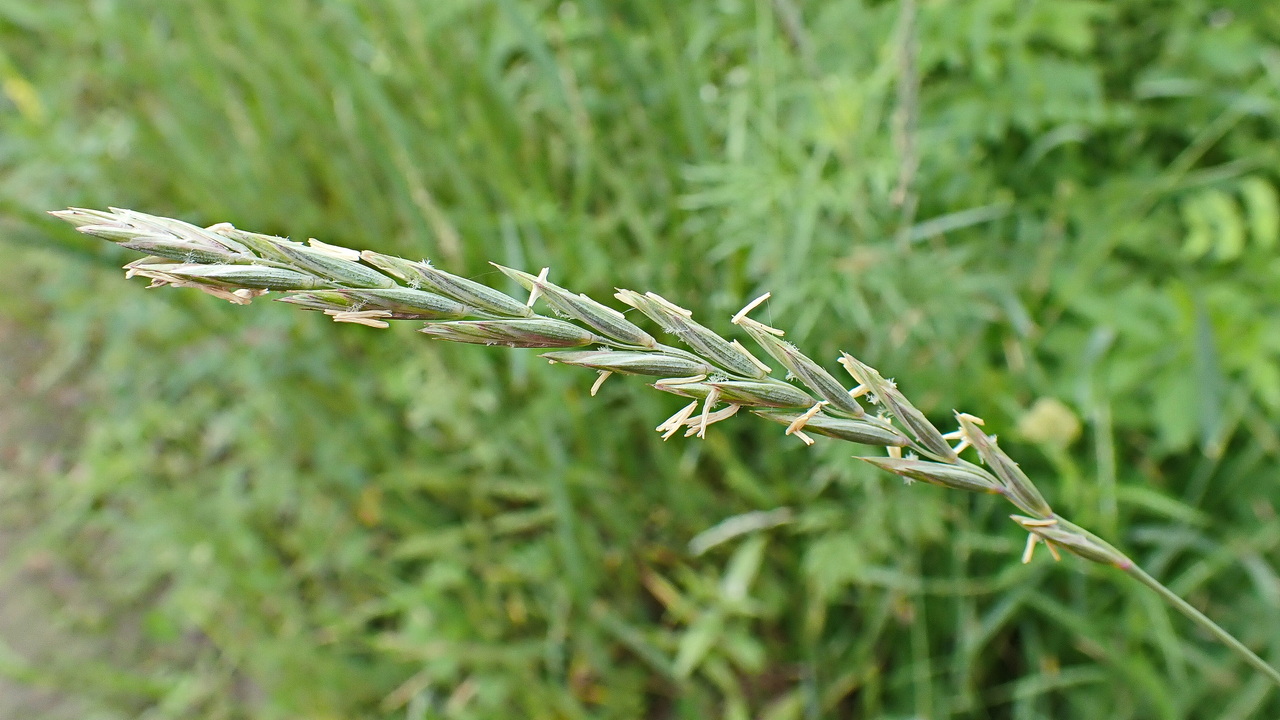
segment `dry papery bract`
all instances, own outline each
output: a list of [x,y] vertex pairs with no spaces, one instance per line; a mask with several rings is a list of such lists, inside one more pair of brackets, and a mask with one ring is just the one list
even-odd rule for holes
[[[612,374],[651,376],[653,388],[691,400],[655,428],[665,440],[677,435],[705,437],[709,427],[743,410],[786,427],[783,433],[811,446],[814,434],[885,449],[886,454],[859,458],[909,482],[1001,495],[1022,513],[1011,517],[1028,535],[1022,562],[1031,562],[1036,545],[1043,544],[1056,560],[1062,549],[1081,558],[1125,571],[1217,638],[1251,666],[1280,686],[1280,672],[1105,541],[1057,514],[1029,478],[984,429],[985,422],[970,414],[956,413],[956,429],[942,432],[897,388],[897,384],[847,352],[837,360],[853,381],[850,389],[816,361],[785,340],[785,332],[756,321],[748,314],[769,297],[766,292],[730,319],[786,371],[787,379],[775,377],[773,369],[743,346],[694,320],[692,312],[654,293],[619,289],[614,298],[640,312],[686,347],[664,345],[620,311],[551,283],[547,267],[536,274],[496,265],[530,292],[525,301],[419,261],[332,245],[313,239],[306,243],[240,230],[225,222],[205,228],[176,220],[118,208],[105,211],[75,208],[50,213],[74,225],[78,231],[148,254],[126,266],[127,275],[149,278],[152,286],[191,287],[240,305],[274,292],[280,301],[327,314],[336,321],[385,329],[392,320],[422,320],[422,332],[434,338],[474,344],[553,349],[543,355],[549,362],[592,369],[599,373],[591,389],[593,396]],[[535,311],[539,301],[551,309],[551,317]],[[972,448],[976,463],[961,455]]]

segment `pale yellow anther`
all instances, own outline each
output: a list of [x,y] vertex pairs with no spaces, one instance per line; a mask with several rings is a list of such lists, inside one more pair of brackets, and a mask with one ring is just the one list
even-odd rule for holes
[[767,374],[772,373],[772,368],[766,365],[758,359],[751,353],[737,340],[733,340],[730,344],[738,350],[752,363],[763,372]]
[[224,297],[220,292],[216,297],[223,297],[234,304],[249,305],[254,298],[267,294],[269,291],[265,289],[255,289],[241,288],[230,292],[230,297]]
[[670,310],[687,318],[692,317],[692,311],[681,307],[667,300],[658,294],[651,292],[646,292],[644,296]]
[[1033,533],[1029,533],[1022,557],[1022,564],[1029,564],[1033,557],[1035,546],[1040,540],[1039,536]]
[[1061,562],[1061,556],[1053,543],[1047,539],[1043,539],[1043,541],[1050,553],[1053,558],[1056,562]]
[[672,436],[683,426],[685,422],[692,414],[698,406],[698,401],[694,400],[674,414],[661,424],[654,429],[657,431],[663,433],[663,441],[667,440]]
[[755,330],[778,337],[785,337],[785,332],[777,328],[772,327],[759,322],[749,317],[744,316],[733,321],[741,327]]
[[808,446],[812,446],[815,441],[808,435],[802,431],[795,431],[794,436],[798,438],[802,441]]
[[1055,518],[1047,518],[1043,519],[1022,519],[1017,522],[1024,527],[1052,527],[1058,524],[1058,520]]
[[674,386],[699,382],[706,379],[707,374],[698,374],[700,375],[678,378],[665,378],[657,380],[653,384],[656,386]]
[[549,267],[543,267],[540,272],[530,291],[530,294],[526,304],[527,307],[532,307],[542,292],[541,288],[543,283],[547,281],[549,271]]
[[902,459],[903,455],[902,447],[898,446],[886,446],[887,453],[890,458],[898,459]]
[[378,329],[385,329],[389,327],[389,323],[379,320],[368,318],[341,318],[335,317],[335,322],[342,322],[358,324]]
[[837,359],[837,363],[844,367],[848,373],[856,379],[858,379],[850,358],[844,355]]
[[739,410],[741,406],[735,404],[723,409],[712,413],[708,419],[708,424],[712,424],[719,422],[735,415]]
[[590,395],[594,397],[603,384],[613,373],[612,371],[604,370],[600,370],[598,373],[598,377],[593,384],[590,390]]
[[348,248],[327,244],[314,238],[309,238],[308,243],[312,249],[334,258],[350,261],[359,261],[362,253]]
[[379,318],[387,318],[392,316],[391,312],[381,310],[359,311],[345,311],[325,310],[326,314],[331,316],[335,322],[358,324],[380,329],[388,328],[390,324]]
[[765,301],[771,297],[771,293],[766,292],[749,303],[745,306],[732,317],[731,322],[736,325],[740,323],[749,313]]
[[234,304],[243,305],[251,304],[252,296],[246,296],[238,294],[234,292],[230,292],[222,288],[194,283],[186,283],[184,284],[174,284],[175,287],[190,287],[198,289],[205,293],[217,298],[226,300]]
[[705,399],[700,423],[697,434],[698,438],[705,438],[705,432],[709,422],[708,422],[712,407],[718,403],[721,392],[718,387],[713,387]]
[[825,400],[817,403],[804,413],[799,416],[789,424],[785,431],[784,435],[791,435],[800,432],[814,416],[820,412],[823,406],[830,404]]
[[[966,449],[974,445],[974,438],[970,430],[963,422],[966,421],[972,425],[981,426],[985,425],[985,421],[981,418],[965,413],[957,413],[957,419],[962,421],[961,427],[957,431],[945,435],[944,438],[949,439],[960,438],[960,443],[953,448],[953,452],[957,455]],[[989,439],[993,444],[997,438],[990,435]]]
[[[737,405],[730,405],[723,409],[715,411],[709,414],[706,419],[706,425],[708,426],[724,420],[736,414],[741,406]],[[700,417],[687,419],[683,424],[687,429],[684,434],[684,437],[691,437],[699,434],[703,427],[701,415]]]

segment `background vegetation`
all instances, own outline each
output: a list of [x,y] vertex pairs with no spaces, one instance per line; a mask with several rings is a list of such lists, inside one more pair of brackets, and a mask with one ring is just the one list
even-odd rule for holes
[[[817,358],[846,348],[879,366],[938,420],[957,407],[984,416],[1062,511],[1112,540],[1274,662],[1280,655],[1280,313],[1280,4],[1189,0],[759,1],[325,0],[0,0],[0,454],[1,669],[13,679],[11,716],[110,718],[1245,718],[1280,714],[1275,690],[1139,587],[1081,561],[1017,563],[1023,538],[998,501],[901,484],[849,460],[850,448],[829,442],[810,450],[751,418],[716,426],[706,441],[659,441],[651,429],[680,402],[617,380],[589,399],[590,375],[546,367],[531,354],[429,343],[410,331],[338,326],[280,305],[230,306],[194,292],[148,292],[118,276],[127,253],[77,236],[41,212],[69,205],[116,206],[409,255],[497,283],[485,261],[552,270],[552,280],[601,298],[615,285],[660,292],[712,322],[767,288],[775,297],[762,314]],[[689,539],[731,516],[784,508],[789,522],[692,554]]]

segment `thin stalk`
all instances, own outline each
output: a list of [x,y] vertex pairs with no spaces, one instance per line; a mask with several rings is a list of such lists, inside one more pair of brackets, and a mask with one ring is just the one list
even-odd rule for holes
[[1188,602],[1136,565],[1132,565],[1124,570],[1129,575],[1161,596],[1164,600],[1211,634],[1254,668],[1268,677],[1280,687],[1280,672],[1227,631]]
[[1261,658],[1236,638],[1185,600],[1143,570],[1126,555],[1093,533],[1058,516],[1044,522],[1013,515],[1014,520],[1051,546],[1056,543],[1082,557],[1120,569],[1157,593],[1163,599],[1210,633],[1247,662],[1280,686],[1280,672]]

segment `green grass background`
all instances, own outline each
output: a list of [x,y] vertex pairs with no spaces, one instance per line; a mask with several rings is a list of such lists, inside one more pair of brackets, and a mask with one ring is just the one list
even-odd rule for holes
[[[1125,577],[1073,558],[1018,564],[1023,538],[997,500],[903,484],[849,459],[854,447],[827,441],[810,450],[752,417],[717,426],[706,441],[661,441],[651,429],[681,403],[624,379],[588,398],[591,375],[544,365],[533,353],[430,343],[406,328],[376,332],[262,302],[242,309],[193,292],[149,291],[118,276],[130,254],[80,237],[41,212],[70,205],[116,206],[417,257],[513,291],[485,262],[552,270],[553,281],[605,300],[616,286],[661,292],[719,329],[746,299],[773,290],[760,314],[824,362],[845,348],[878,367],[941,424],[955,407],[983,416],[1063,514],[1103,534],[1273,662],[1280,661],[1280,201],[1280,5],[1265,2],[1026,0],[612,2],[608,0],[0,0],[0,475],[4,596],[38,597],[36,618],[1,634],[0,668],[16,686],[42,690],[22,716],[105,718],[1248,718],[1280,715],[1277,690]],[[789,507],[792,522],[692,555],[687,541],[730,516]],[[1052,423],[1030,410],[1052,400],[1071,411]]]

